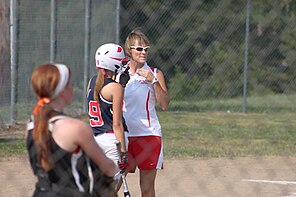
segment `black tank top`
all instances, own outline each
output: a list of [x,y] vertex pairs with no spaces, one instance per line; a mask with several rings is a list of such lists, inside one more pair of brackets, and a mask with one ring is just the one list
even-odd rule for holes
[[[32,134],[34,126],[33,119],[28,124],[28,133],[26,141],[27,148],[29,156],[31,167],[34,173],[37,177],[36,190],[35,188],[34,196],[49,196],[54,194],[56,196],[96,196],[90,194],[91,192],[90,185],[95,187],[98,185],[97,181],[101,181],[105,175],[99,169],[86,155],[79,147],[73,152],[68,152],[59,147],[51,136],[50,141],[50,149],[52,153],[52,159],[54,166],[47,173],[43,168],[40,163],[35,142],[34,142]],[[60,118],[68,118],[64,116]]]
[[[108,132],[113,131],[113,122],[112,105],[112,101],[109,101],[105,99],[99,94],[99,105],[94,99],[94,95],[93,97],[94,92],[95,84],[97,76],[94,76],[90,81],[90,83],[87,97],[88,101],[88,107],[89,123],[93,130],[94,134],[95,135],[102,134]],[[105,86],[110,83],[118,83],[113,80],[113,79],[109,78],[105,81],[104,86]],[[123,119],[123,123],[124,131],[127,131],[127,127],[124,118]]]

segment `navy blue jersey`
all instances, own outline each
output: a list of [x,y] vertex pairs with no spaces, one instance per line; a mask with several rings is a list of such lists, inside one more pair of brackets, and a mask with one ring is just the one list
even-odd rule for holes
[[[102,134],[108,132],[112,132],[113,130],[113,122],[112,101],[109,101],[105,99],[99,93],[99,104],[98,102],[94,100],[94,90],[97,76],[95,76],[91,78],[87,97],[88,101],[88,109],[89,121],[90,125],[93,129],[94,135]],[[105,86],[110,83],[118,83],[113,80],[113,79],[109,78],[105,81],[104,86]],[[123,118],[123,126],[125,131],[127,131],[127,127],[125,123],[125,120]]]

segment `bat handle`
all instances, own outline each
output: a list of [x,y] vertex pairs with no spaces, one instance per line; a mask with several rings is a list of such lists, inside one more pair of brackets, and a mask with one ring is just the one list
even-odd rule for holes
[[131,197],[129,192],[124,192],[124,197]]
[[[124,197],[131,197],[129,192],[126,180],[125,174],[123,171],[122,175],[123,185],[124,193]],[[116,144],[118,154],[119,158],[120,163],[122,161],[121,154],[121,143],[117,141]]]

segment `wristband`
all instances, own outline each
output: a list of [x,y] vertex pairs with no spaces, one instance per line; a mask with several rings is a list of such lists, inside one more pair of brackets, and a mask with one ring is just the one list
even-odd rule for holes
[[155,77],[154,77],[151,83],[153,84],[157,82],[159,82],[157,78]]

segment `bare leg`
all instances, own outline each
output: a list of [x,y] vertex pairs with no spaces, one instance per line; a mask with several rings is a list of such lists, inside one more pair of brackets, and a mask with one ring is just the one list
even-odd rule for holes
[[151,169],[153,170],[140,170],[140,185],[142,197],[155,197],[155,182],[157,171],[156,169]]

